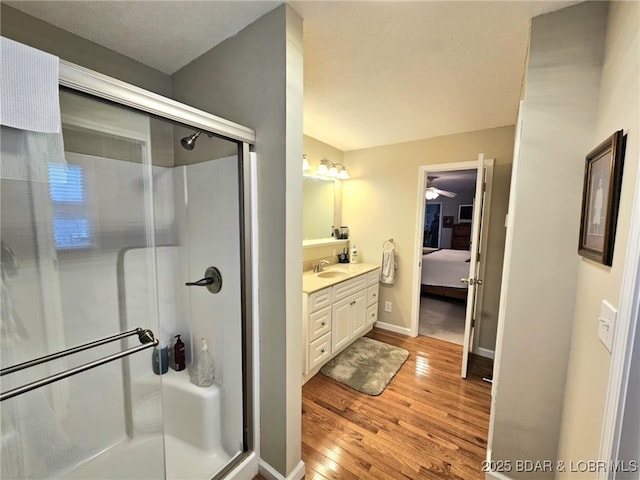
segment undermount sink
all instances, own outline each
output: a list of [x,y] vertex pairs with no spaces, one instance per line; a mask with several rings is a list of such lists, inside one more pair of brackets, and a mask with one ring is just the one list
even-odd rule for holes
[[326,271],[316,274],[320,278],[343,278],[349,276],[349,273],[344,271],[333,270],[331,271]]

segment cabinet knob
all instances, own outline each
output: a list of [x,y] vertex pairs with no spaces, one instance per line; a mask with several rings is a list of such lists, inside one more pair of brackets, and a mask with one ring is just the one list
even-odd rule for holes
[[325,324],[327,323],[323,321],[321,324],[323,326],[327,325]]
[[321,353],[325,353],[325,349],[321,349]]
[[376,297],[376,296],[375,292],[372,296],[375,297]]

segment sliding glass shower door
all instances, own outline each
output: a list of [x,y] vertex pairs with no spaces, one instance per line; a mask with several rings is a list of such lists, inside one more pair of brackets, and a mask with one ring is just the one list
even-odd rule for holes
[[[206,134],[199,135],[194,149],[185,149],[179,140],[199,130],[68,90],[63,90],[60,97],[63,126],[62,135],[33,133],[2,126],[1,224],[2,258],[2,393],[13,392],[1,402],[1,478],[132,478],[213,478],[247,452],[246,354],[247,312],[243,202],[243,144]],[[124,352],[134,352],[24,393],[15,393],[20,386]],[[5,368],[82,345],[81,350],[14,371]],[[215,367],[204,376],[198,367],[205,355]],[[157,344],[142,345],[139,330],[150,332]],[[122,332],[131,334],[98,344]],[[184,361],[175,347],[183,343]]]

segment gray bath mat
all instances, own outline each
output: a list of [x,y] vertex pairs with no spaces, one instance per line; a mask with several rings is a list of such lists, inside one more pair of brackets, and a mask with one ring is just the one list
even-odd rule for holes
[[365,337],[360,337],[342,352],[322,367],[321,373],[360,392],[374,396],[381,394],[406,360],[409,354],[407,350]]

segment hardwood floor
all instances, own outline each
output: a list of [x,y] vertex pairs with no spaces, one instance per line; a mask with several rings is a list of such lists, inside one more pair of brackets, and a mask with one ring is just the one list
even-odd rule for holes
[[460,379],[461,346],[429,337],[413,338],[374,328],[367,336],[409,350],[409,358],[382,394],[376,397],[368,396],[318,374],[302,387],[302,458],[306,465],[306,479],[372,479],[484,479],[481,462],[485,459],[489,420],[491,385],[481,378],[491,373],[491,360],[474,356],[467,380]]

